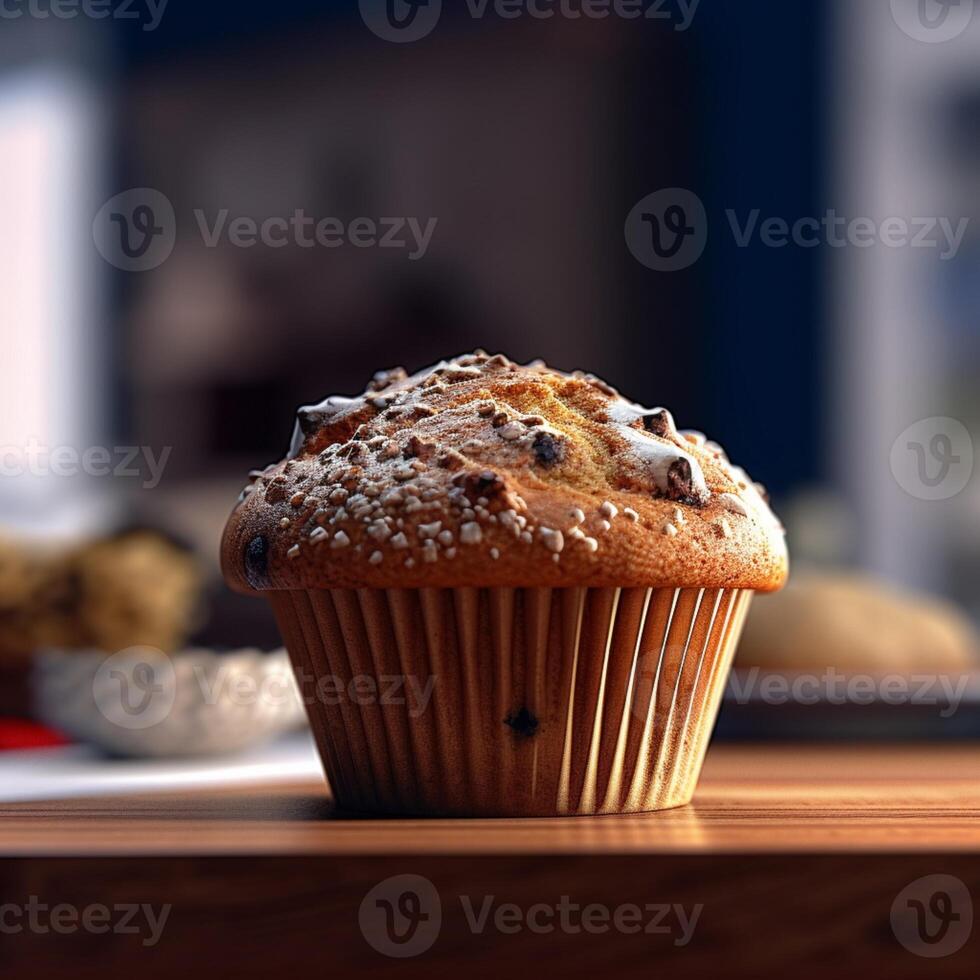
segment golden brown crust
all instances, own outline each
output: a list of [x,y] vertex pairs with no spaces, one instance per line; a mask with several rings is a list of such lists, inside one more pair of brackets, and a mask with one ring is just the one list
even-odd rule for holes
[[226,526],[221,560],[228,583],[242,592],[275,589],[534,586],[685,586],[778,589],[787,577],[787,558],[782,529],[765,503],[760,488],[699,433],[678,433],[668,411],[640,409],[593,376],[556,372],[541,364],[522,366],[477,351],[407,377],[401,369],[379,374],[359,399],[335,399],[301,410],[290,458],[254,476]]

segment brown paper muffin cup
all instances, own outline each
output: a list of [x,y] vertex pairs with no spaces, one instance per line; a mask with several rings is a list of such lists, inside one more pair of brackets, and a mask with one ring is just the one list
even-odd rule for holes
[[456,589],[283,591],[268,593],[288,647],[327,777],[339,807],[356,812],[442,816],[550,816],[649,811],[686,804],[693,794],[751,594],[750,590],[610,588],[460,588]]

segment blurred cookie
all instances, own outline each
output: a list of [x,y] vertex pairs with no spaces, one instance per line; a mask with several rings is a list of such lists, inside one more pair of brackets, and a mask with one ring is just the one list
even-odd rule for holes
[[737,657],[737,667],[760,667],[782,670],[825,670],[832,667],[851,673],[889,674],[928,671],[965,671],[977,667],[978,638],[971,624],[956,608],[939,599],[901,590],[860,574],[800,572],[779,595],[757,597],[748,617]]
[[65,563],[52,550],[0,538],[0,659],[25,659],[36,647],[48,645],[72,645],[77,633],[75,614],[77,596],[72,577]]
[[155,532],[141,529],[68,550],[46,549],[32,543],[0,539],[0,658],[8,662],[23,660],[41,648],[120,650],[133,645],[150,645],[169,652],[183,645],[194,624],[201,590],[200,573],[193,555]]
[[79,592],[77,611],[80,642],[83,646],[114,652],[135,645],[146,645],[170,652],[181,646],[190,631],[197,609],[201,586],[199,570],[193,556],[152,531],[135,531],[95,543],[78,552],[70,562]]

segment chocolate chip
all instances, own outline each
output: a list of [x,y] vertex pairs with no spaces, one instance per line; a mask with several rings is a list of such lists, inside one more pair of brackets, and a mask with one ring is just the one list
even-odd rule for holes
[[294,458],[306,452],[313,454],[321,451],[327,443],[344,442],[350,439],[359,425],[377,416],[378,408],[361,397],[351,398],[332,396],[320,404],[301,407],[298,411],[289,456]]
[[670,499],[676,501],[699,506],[705,503],[703,493],[695,486],[690,462],[682,457],[675,460],[669,467],[667,477],[668,488],[666,496]]
[[461,474],[454,479],[454,484],[462,488],[468,500],[475,502],[481,497],[489,499],[502,492],[505,488],[505,484],[502,478],[492,471],[486,470],[482,471],[472,471],[465,474]]
[[300,435],[307,437],[313,434],[322,423],[325,417],[323,412],[312,408],[299,408],[296,417],[297,429]]
[[561,463],[565,457],[565,447],[563,441],[558,437],[548,432],[541,432],[536,435],[532,444],[532,448],[536,461],[543,466],[549,467]]
[[292,459],[300,455],[304,448],[306,442],[310,439],[335,415],[345,406],[333,406],[326,403],[316,406],[303,406],[297,412],[288,456]]
[[667,478],[668,486],[668,498],[675,500],[680,500],[689,495],[692,488],[692,469],[687,459],[679,458],[670,465]]
[[674,421],[669,411],[661,409],[643,415],[642,419],[645,429],[652,434],[665,438],[670,436],[675,430]]
[[516,714],[509,715],[503,722],[512,729],[517,736],[528,738],[534,737],[537,734],[539,726],[539,721],[526,707],[522,707]]
[[244,561],[246,579],[253,588],[262,590],[268,583],[267,575],[268,569],[268,542],[264,536],[259,535],[252,538],[248,543],[245,550]]

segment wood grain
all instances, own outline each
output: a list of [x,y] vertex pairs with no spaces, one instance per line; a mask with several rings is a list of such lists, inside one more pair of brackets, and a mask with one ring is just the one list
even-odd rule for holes
[[[147,950],[140,935],[33,932],[0,935],[0,971],[7,978],[69,975],[81,978],[257,977],[291,975],[501,978],[543,968],[556,975],[710,977],[817,976],[976,977],[980,960],[980,933],[951,955],[926,960],[904,949],[892,928],[892,903],[909,884],[931,874],[955,875],[975,898],[980,896],[980,750],[972,746],[717,746],[712,749],[694,806],[643,816],[489,821],[358,820],[338,815],[321,784],[10,805],[0,808],[0,903],[67,903],[75,908],[140,902],[172,908],[158,944]],[[463,899],[480,905],[490,895],[495,903],[553,906],[563,898],[607,908],[655,903],[702,910],[689,944],[679,946],[671,935],[485,929],[476,932],[465,917]],[[439,895],[442,925],[434,945],[413,959],[392,959],[380,953],[361,924],[362,901],[379,882],[403,873],[425,876]]]
[[714,746],[692,806],[642,815],[522,820],[382,820],[353,818],[335,812],[324,784],[261,786],[228,790],[1,805],[0,855],[233,855],[526,854],[860,852],[980,851],[980,746],[946,744],[926,746]]

